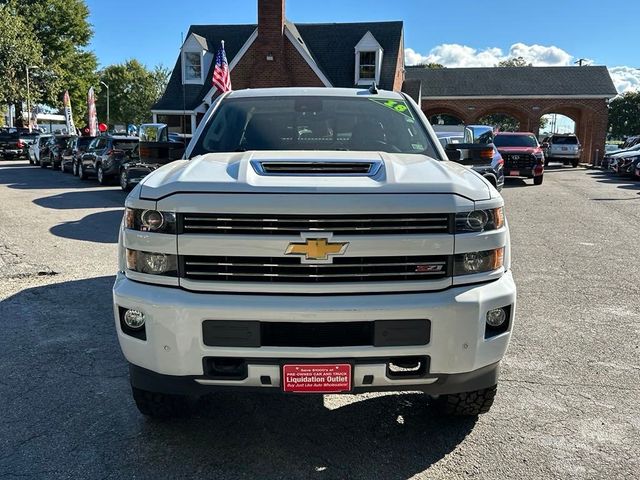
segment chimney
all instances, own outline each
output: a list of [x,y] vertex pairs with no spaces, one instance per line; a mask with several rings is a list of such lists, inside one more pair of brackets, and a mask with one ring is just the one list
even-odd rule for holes
[[276,41],[281,40],[284,32],[285,12],[285,0],[258,0],[258,35],[264,40]]

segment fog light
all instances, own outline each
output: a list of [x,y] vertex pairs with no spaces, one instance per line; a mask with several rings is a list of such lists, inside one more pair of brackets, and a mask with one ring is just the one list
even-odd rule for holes
[[486,317],[486,321],[488,325],[495,328],[503,325],[507,318],[506,311],[502,308],[494,309],[487,312]]
[[147,253],[144,257],[145,268],[142,269],[146,272],[144,273],[159,274],[164,273],[169,270],[169,265],[168,256],[164,254],[152,253]]
[[125,311],[123,318],[125,325],[133,330],[137,330],[143,327],[145,323],[145,316],[143,312],[136,310],[129,309]]

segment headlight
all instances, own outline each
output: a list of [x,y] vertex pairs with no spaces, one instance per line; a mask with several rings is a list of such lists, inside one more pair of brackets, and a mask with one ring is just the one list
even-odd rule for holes
[[504,248],[495,249],[495,250],[472,252],[454,255],[454,275],[466,275],[493,271],[503,267],[504,261]]
[[465,212],[456,214],[456,233],[480,232],[499,229],[504,226],[504,212],[503,207],[489,210],[477,210],[469,212]]
[[156,275],[177,276],[177,256],[160,253],[145,252],[127,249],[126,256],[127,269],[140,273]]
[[129,229],[140,231],[172,234],[176,234],[176,215],[172,212],[162,212],[154,210],[131,209],[127,208],[125,211],[125,227]]

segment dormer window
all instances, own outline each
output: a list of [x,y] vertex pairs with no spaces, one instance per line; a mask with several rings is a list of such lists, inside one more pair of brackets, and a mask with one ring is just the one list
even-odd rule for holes
[[371,85],[374,81],[379,84],[380,82],[381,69],[383,54],[383,50],[371,32],[367,32],[364,36],[358,43],[355,48],[356,58],[355,85]]
[[202,83],[202,54],[199,52],[183,52],[184,70],[184,77],[185,83]]
[[372,51],[362,52],[361,50],[360,54],[359,77],[360,80],[375,80],[376,76],[376,52]]

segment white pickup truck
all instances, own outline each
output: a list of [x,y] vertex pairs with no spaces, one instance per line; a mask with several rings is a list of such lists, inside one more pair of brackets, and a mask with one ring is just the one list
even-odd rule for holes
[[489,411],[496,392],[499,364],[507,349],[515,318],[516,290],[510,269],[510,243],[502,196],[485,180],[472,170],[449,160],[424,115],[408,95],[380,90],[307,88],[234,91],[220,97],[205,116],[182,159],[150,173],[128,196],[119,241],[119,270],[113,290],[115,321],[120,345],[129,364],[134,399],[142,414],[163,417],[187,414],[191,398],[226,389],[304,394],[358,393],[372,391],[423,391],[449,414],[476,415]]

